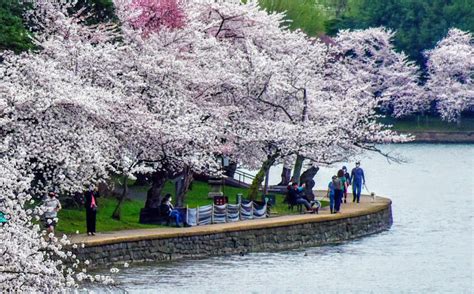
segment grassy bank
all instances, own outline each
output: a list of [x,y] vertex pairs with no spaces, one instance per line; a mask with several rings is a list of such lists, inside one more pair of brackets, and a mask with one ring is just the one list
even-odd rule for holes
[[[120,230],[158,227],[155,225],[146,225],[138,223],[138,220],[140,209],[144,207],[144,201],[134,200],[126,201],[122,209],[122,218],[119,222],[111,217],[117,203],[116,199],[104,197],[98,199],[99,207],[97,214],[97,232],[103,232]],[[86,230],[86,225],[85,221],[86,217],[84,208],[78,209],[63,209],[58,213],[59,221],[57,227],[57,231],[67,233],[74,233],[77,231],[84,234]]]
[[[144,207],[145,201],[142,197],[137,197],[137,199],[130,199],[125,202],[122,209],[122,219],[119,221],[110,218],[117,203],[116,199],[109,197],[98,198],[99,208],[97,215],[97,231],[102,232],[131,229],[149,228],[160,227],[156,225],[147,225],[138,223],[140,209]],[[85,208],[77,208],[75,209],[64,209],[59,212],[59,222],[56,231],[70,234],[76,232],[85,233],[86,228],[85,221]],[[195,181],[192,186],[192,189],[187,193],[186,200],[186,205],[191,208],[212,204],[212,200],[207,197],[209,190],[208,184],[203,182]],[[277,205],[271,209],[276,215],[297,214],[298,210],[289,211],[286,204],[283,203],[284,195],[280,194],[276,194],[276,199]],[[247,196],[247,189],[231,187],[226,186],[223,193],[228,196],[230,203],[236,203],[238,192]],[[174,195],[174,189],[172,183],[168,182],[162,192]],[[146,191],[148,187],[132,187],[131,189],[133,198],[133,193]],[[324,200],[323,206],[329,205]]]
[[389,117],[383,119],[382,122],[386,124],[392,124],[394,130],[402,132],[470,132],[474,131],[474,117],[463,117],[459,125],[456,123],[443,121],[440,117],[426,116],[416,116],[412,117],[397,119]]

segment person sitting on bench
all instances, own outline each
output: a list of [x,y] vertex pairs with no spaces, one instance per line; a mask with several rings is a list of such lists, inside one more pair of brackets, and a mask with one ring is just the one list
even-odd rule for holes
[[317,208],[313,209],[311,204],[310,203],[304,196],[302,192],[303,192],[304,186],[300,187],[299,188],[298,183],[294,182],[296,183],[293,183],[288,195],[290,205],[291,204],[299,204],[304,205],[307,211],[312,213],[316,212]]
[[173,207],[172,202],[171,204],[172,199],[170,194],[166,194],[162,201],[161,205],[160,206],[160,210],[163,215],[168,215],[170,219],[174,219],[176,224],[176,227],[180,227],[181,220],[181,216],[178,210]]

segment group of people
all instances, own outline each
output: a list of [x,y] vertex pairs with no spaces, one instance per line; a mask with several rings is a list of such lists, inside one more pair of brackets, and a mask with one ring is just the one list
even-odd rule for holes
[[342,202],[347,203],[347,195],[348,187],[352,185],[353,198],[353,202],[360,203],[360,197],[363,185],[365,185],[365,177],[363,169],[360,166],[360,162],[358,161],[352,170],[350,175],[344,165],[337,173],[337,175],[332,176],[332,180],[328,183],[328,191],[327,193],[330,200],[330,209],[331,213],[339,213],[341,206]]
[[[363,185],[365,185],[365,177],[363,169],[360,166],[360,162],[357,162],[350,175],[344,165],[332,178],[328,185],[328,196],[330,200],[330,209],[331,213],[339,213],[342,202],[347,203],[347,195],[348,187],[352,185],[353,198],[353,202],[360,203],[360,197]],[[296,182],[292,182],[288,187],[287,202],[291,205],[303,205],[308,213],[318,213],[321,204],[314,197],[308,197],[304,192],[305,184],[300,185]],[[84,203],[86,211],[86,218],[87,234],[94,237],[96,230],[96,215],[98,206],[97,201],[99,194],[96,187],[91,186],[84,194]],[[45,227],[49,233],[54,233],[54,229],[57,223],[57,213],[62,208],[55,192],[51,190],[43,202]],[[171,195],[167,194],[163,199],[161,203],[161,209],[166,210],[169,217],[175,220],[176,226],[180,226],[181,218],[179,211],[175,209],[171,203]]]
[[294,181],[287,187],[288,189],[287,197],[286,201],[291,205],[301,205],[305,206],[307,212],[312,213],[318,213],[319,209],[321,206],[320,202],[315,199],[313,194],[311,198],[304,194],[305,183],[299,186],[298,182]]
[[[45,227],[49,233],[53,233],[58,221],[58,213],[62,207],[59,200],[57,198],[57,193],[51,190],[43,201],[43,207],[44,213],[43,215]],[[94,236],[96,231],[96,217],[98,205],[97,203],[97,199],[99,196],[98,188],[91,186],[88,191],[84,192],[84,204],[86,212],[86,218],[87,236]]]

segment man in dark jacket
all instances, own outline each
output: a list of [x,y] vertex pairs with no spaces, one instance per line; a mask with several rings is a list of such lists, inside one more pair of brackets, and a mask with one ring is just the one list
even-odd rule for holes
[[365,179],[364,172],[362,168],[360,168],[360,162],[356,162],[356,167],[352,169],[351,176],[351,182],[353,189],[353,202],[357,201],[358,204],[360,202],[360,198],[362,187],[365,183]]
[[344,188],[343,196],[344,200],[344,203],[347,203],[347,194],[348,188],[351,184],[351,177],[347,170],[346,166],[343,166],[342,169],[344,173],[344,177],[346,178],[346,182],[347,184]]
[[294,182],[296,183],[293,183],[290,190],[288,191],[288,195],[289,203],[294,205],[295,204],[300,204],[304,205],[307,211],[315,212],[314,211],[310,203],[304,196],[302,192],[303,192],[304,187],[298,187],[298,183]]

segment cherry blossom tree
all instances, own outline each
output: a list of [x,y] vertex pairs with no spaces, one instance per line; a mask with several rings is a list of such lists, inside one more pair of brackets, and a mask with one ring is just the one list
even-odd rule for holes
[[[241,62],[241,83],[232,88],[233,105],[240,108],[240,123],[245,126],[246,136],[240,136],[243,141],[262,139],[259,144],[243,144],[250,147],[238,148],[245,151],[240,162],[252,159],[247,165],[253,165],[257,162],[264,162],[253,185],[254,194],[262,181],[264,172],[277,160],[292,156],[301,159],[308,158],[317,163],[328,163],[346,158],[363,149],[375,150],[372,142],[381,142],[406,140],[388,131],[384,131],[384,127],[375,122],[376,115],[374,111],[375,103],[363,98],[368,98],[368,85],[345,66],[336,61],[325,45],[309,40],[302,32],[290,32],[283,27],[283,14],[269,14],[261,10],[255,2],[242,5],[207,3],[200,6],[198,19],[210,37],[216,37],[221,43],[231,43],[230,50],[239,52],[245,56]],[[336,126],[343,125],[348,131]],[[331,62],[339,64],[331,67]],[[220,103],[230,103],[222,99]],[[355,97],[361,99],[353,101]]]
[[[7,69],[0,65],[0,75],[3,79],[0,89],[2,147],[0,157],[1,185],[0,211],[7,215],[8,222],[0,226],[0,234],[2,241],[0,247],[0,289],[7,292],[44,290],[50,292],[57,292],[76,285],[76,281],[84,279],[97,280],[86,274],[86,270],[69,249],[64,249],[70,244],[66,237],[58,238],[51,234],[47,237],[45,231],[31,220],[43,214],[40,208],[34,208],[32,193],[37,193],[53,185],[62,189],[77,189],[100,172],[93,167],[101,167],[103,160],[101,150],[91,146],[88,139],[103,139],[103,137],[93,137],[97,130],[87,120],[93,117],[86,110],[84,101],[95,93],[99,95],[104,93],[77,88],[68,83],[52,82],[56,76],[49,71],[46,79],[49,85],[49,89],[41,89],[45,84],[34,78],[35,74],[45,73],[42,68],[31,60],[26,60],[6,57],[6,65],[14,59],[16,64],[26,62],[18,70],[10,65]],[[23,79],[31,78],[38,83],[38,87],[22,87]],[[33,182],[38,180],[39,176],[42,182],[40,187]],[[72,266],[64,265],[67,260]]]
[[[212,136],[218,128],[214,125],[210,127],[212,121],[207,112],[187,101],[191,94],[196,95],[201,90],[185,80],[188,76],[182,74],[184,66],[190,63],[183,52],[182,60],[176,57],[182,48],[175,46],[162,46],[171,40],[137,34],[140,30],[135,27],[136,23],[129,23],[124,20],[123,33],[111,32],[105,27],[92,30],[81,27],[81,23],[67,19],[64,10],[49,7],[43,10],[48,19],[61,19],[47,26],[41,40],[42,56],[55,61],[56,66],[64,70],[73,72],[75,76],[91,87],[97,87],[113,93],[114,100],[99,99],[109,110],[101,116],[108,122],[102,126],[104,130],[113,140],[108,142],[109,152],[105,153],[112,157],[112,161],[106,168],[127,177],[139,170],[166,170],[170,175],[187,166],[200,171],[204,168],[212,169],[215,163],[212,147],[217,136]],[[163,37],[173,37],[171,28],[164,27]],[[116,218],[120,217],[120,201],[115,213]],[[122,38],[122,42],[116,43],[107,41]],[[204,79],[198,75],[201,71],[191,71],[195,76]],[[54,12],[64,16],[55,18]],[[127,194],[125,189],[121,199]]]
[[[8,222],[0,226],[0,290],[7,292],[45,291],[50,292],[60,292],[77,285],[77,281],[85,280],[111,282],[107,277],[86,275],[85,263],[81,263],[72,252],[76,245],[71,245],[66,236],[58,238],[52,234],[48,236],[34,220],[38,221],[43,209],[35,206],[33,195],[37,197],[47,189],[56,188],[62,191],[82,191],[83,187],[107,175],[107,170],[113,158],[109,154],[114,141],[105,128],[108,124],[115,95],[103,88],[92,86],[76,74],[77,67],[73,64],[68,69],[54,57],[54,44],[67,43],[79,35],[84,34],[85,38],[95,43],[98,39],[91,38],[93,30],[83,28],[49,2],[34,2],[42,9],[31,14],[33,18],[42,14],[47,16],[38,33],[37,44],[43,49],[40,53],[31,52],[16,56],[7,52],[2,53],[2,62],[0,66],[0,131],[1,137],[0,160],[0,210],[7,216]],[[79,30],[52,30],[59,24]]]
[[54,293],[62,292],[69,288],[78,287],[77,281],[85,280],[102,282],[108,284],[114,282],[109,276],[96,275],[92,276],[87,273],[87,262],[80,262],[72,251],[77,245],[72,245],[65,235],[60,238],[55,237],[52,233],[48,236],[33,219],[38,220],[38,215],[42,211],[33,208],[34,201],[30,194],[26,193],[32,179],[20,168],[24,165],[21,158],[6,157],[5,151],[9,147],[2,144],[2,151],[0,159],[0,209],[6,216],[8,221],[0,225],[0,235],[2,242],[0,242],[0,292],[35,292],[39,290]]
[[97,104],[98,99],[111,98],[110,94],[98,88],[86,87],[80,83],[76,84],[75,77],[67,72],[54,69],[54,63],[45,62],[37,56],[25,56],[19,57],[11,56],[11,58],[6,57],[4,64],[0,69],[2,80],[0,87],[0,98],[2,102],[2,116],[9,119],[2,131],[9,134],[9,148],[10,154],[13,158],[26,154],[27,161],[22,169],[30,172],[34,175],[33,184],[33,193],[41,193],[53,188],[63,191],[81,191],[83,187],[98,179],[107,177],[107,166],[112,162],[108,151],[114,140],[100,126],[108,124],[104,118],[107,113],[107,106]]
[[351,70],[371,86],[370,91],[374,97],[378,102],[378,106],[382,111],[395,117],[399,117],[426,110],[429,106],[429,102],[424,94],[423,88],[420,86],[419,75],[420,77],[419,69],[414,63],[408,60],[406,55],[402,52],[396,52],[392,43],[394,32],[381,27],[355,31],[343,30],[338,33],[334,40],[338,48],[346,58],[344,58]]
[[[59,291],[83,279],[95,279],[78,270],[78,262],[74,260],[72,268],[64,267],[63,260],[74,255],[63,248],[68,240],[44,235],[31,219],[41,211],[28,210],[27,204],[31,199],[29,192],[41,192],[54,187],[64,191],[78,191],[115,173],[126,178],[138,172],[153,172],[154,182],[146,206],[151,207],[159,202],[161,189],[168,178],[180,173],[185,174],[185,185],[189,184],[193,172],[219,173],[218,156],[226,155],[248,167],[261,169],[253,185],[251,197],[255,197],[266,171],[276,162],[309,160],[313,164],[329,164],[347,159],[366,150],[380,152],[374,144],[407,140],[404,136],[398,136],[376,121],[378,101],[373,98],[373,73],[364,74],[351,68],[351,63],[327,46],[309,38],[299,31],[292,32],[283,27],[283,14],[268,14],[253,1],[243,4],[208,1],[162,1],[116,0],[117,14],[122,23],[120,30],[109,24],[88,26],[86,16],[68,14],[68,4],[39,0],[33,2],[34,10],[28,15],[37,32],[35,42],[40,50],[17,56],[6,53],[0,66],[1,154],[0,160],[2,199],[0,209],[11,218],[1,229],[7,245],[0,245],[2,279],[16,281],[7,291],[26,291],[43,285],[46,290]],[[120,218],[120,204],[126,194],[126,186],[114,216]],[[31,258],[32,262],[26,269],[23,264]],[[23,252],[10,249],[25,246]],[[51,244],[43,240],[45,236],[53,240]],[[43,272],[54,279],[44,279]]]
[[[121,123],[114,122],[110,131],[118,140],[116,159],[113,164],[120,173],[128,176],[138,170],[154,171],[162,179],[152,186],[153,196],[147,206],[159,201],[159,193],[167,178],[186,169],[188,175],[193,172],[211,172],[217,169],[215,157],[219,152],[219,146],[224,140],[221,130],[226,126],[214,112],[216,105],[192,103],[192,97],[209,95],[208,93],[217,92],[215,84],[220,85],[218,75],[207,75],[206,58],[213,59],[207,54],[216,42],[200,37],[201,33],[193,31],[192,27],[183,29],[167,26],[158,26],[156,31],[148,30],[146,34],[141,34],[142,29],[130,17],[132,3],[128,1],[117,1],[117,12],[123,23],[120,44],[94,44],[93,48],[81,46],[80,51],[74,47],[75,51],[62,54],[55,53],[54,58],[59,61],[67,68],[71,62],[75,63],[75,73],[95,86],[119,90],[128,97],[134,111],[124,110],[120,119]],[[137,124],[124,128],[119,125],[132,121]],[[211,68],[218,69],[217,63]]]
[[[86,274],[86,270],[71,251],[70,244],[66,237],[57,238],[52,234],[48,236],[33,219],[42,215],[42,210],[29,201],[37,201],[38,195],[48,189],[57,188],[63,191],[81,191],[83,186],[106,174],[106,167],[110,162],[107,141],[113,139],[100,127],[105,124],[102,115],[107,114],[107,108],[97,102],[106,97],[111,98],[110,94],[99,88],[87,87],[69,72],[57,69],[54,62],[33,54],[26,54],[19,56],[3,54],[4,61],[0,66],[0,89],[1,141],[2,147],[0,152],[1,186],[0,210],[7,215],[9,221],[1,226],[0,265],[0,290],[8,292],[36,291],[40,289],[50,292],[58,292],[73,286],[82,279],[97,280]],[[67,267],[66,261],[72,265]]]
[[472,34],[453,28],[448,33],[446,37],[438,43],[434,49],[426,52],[428,58],[427,65],[429,76],[428,82],[426,84],[427,94],[431,100],[436,102],[437,109],[443,119],[450,121],[460,121],[462,111],[474,108],[474,81],[473,77],[474,67],[474,46]]

